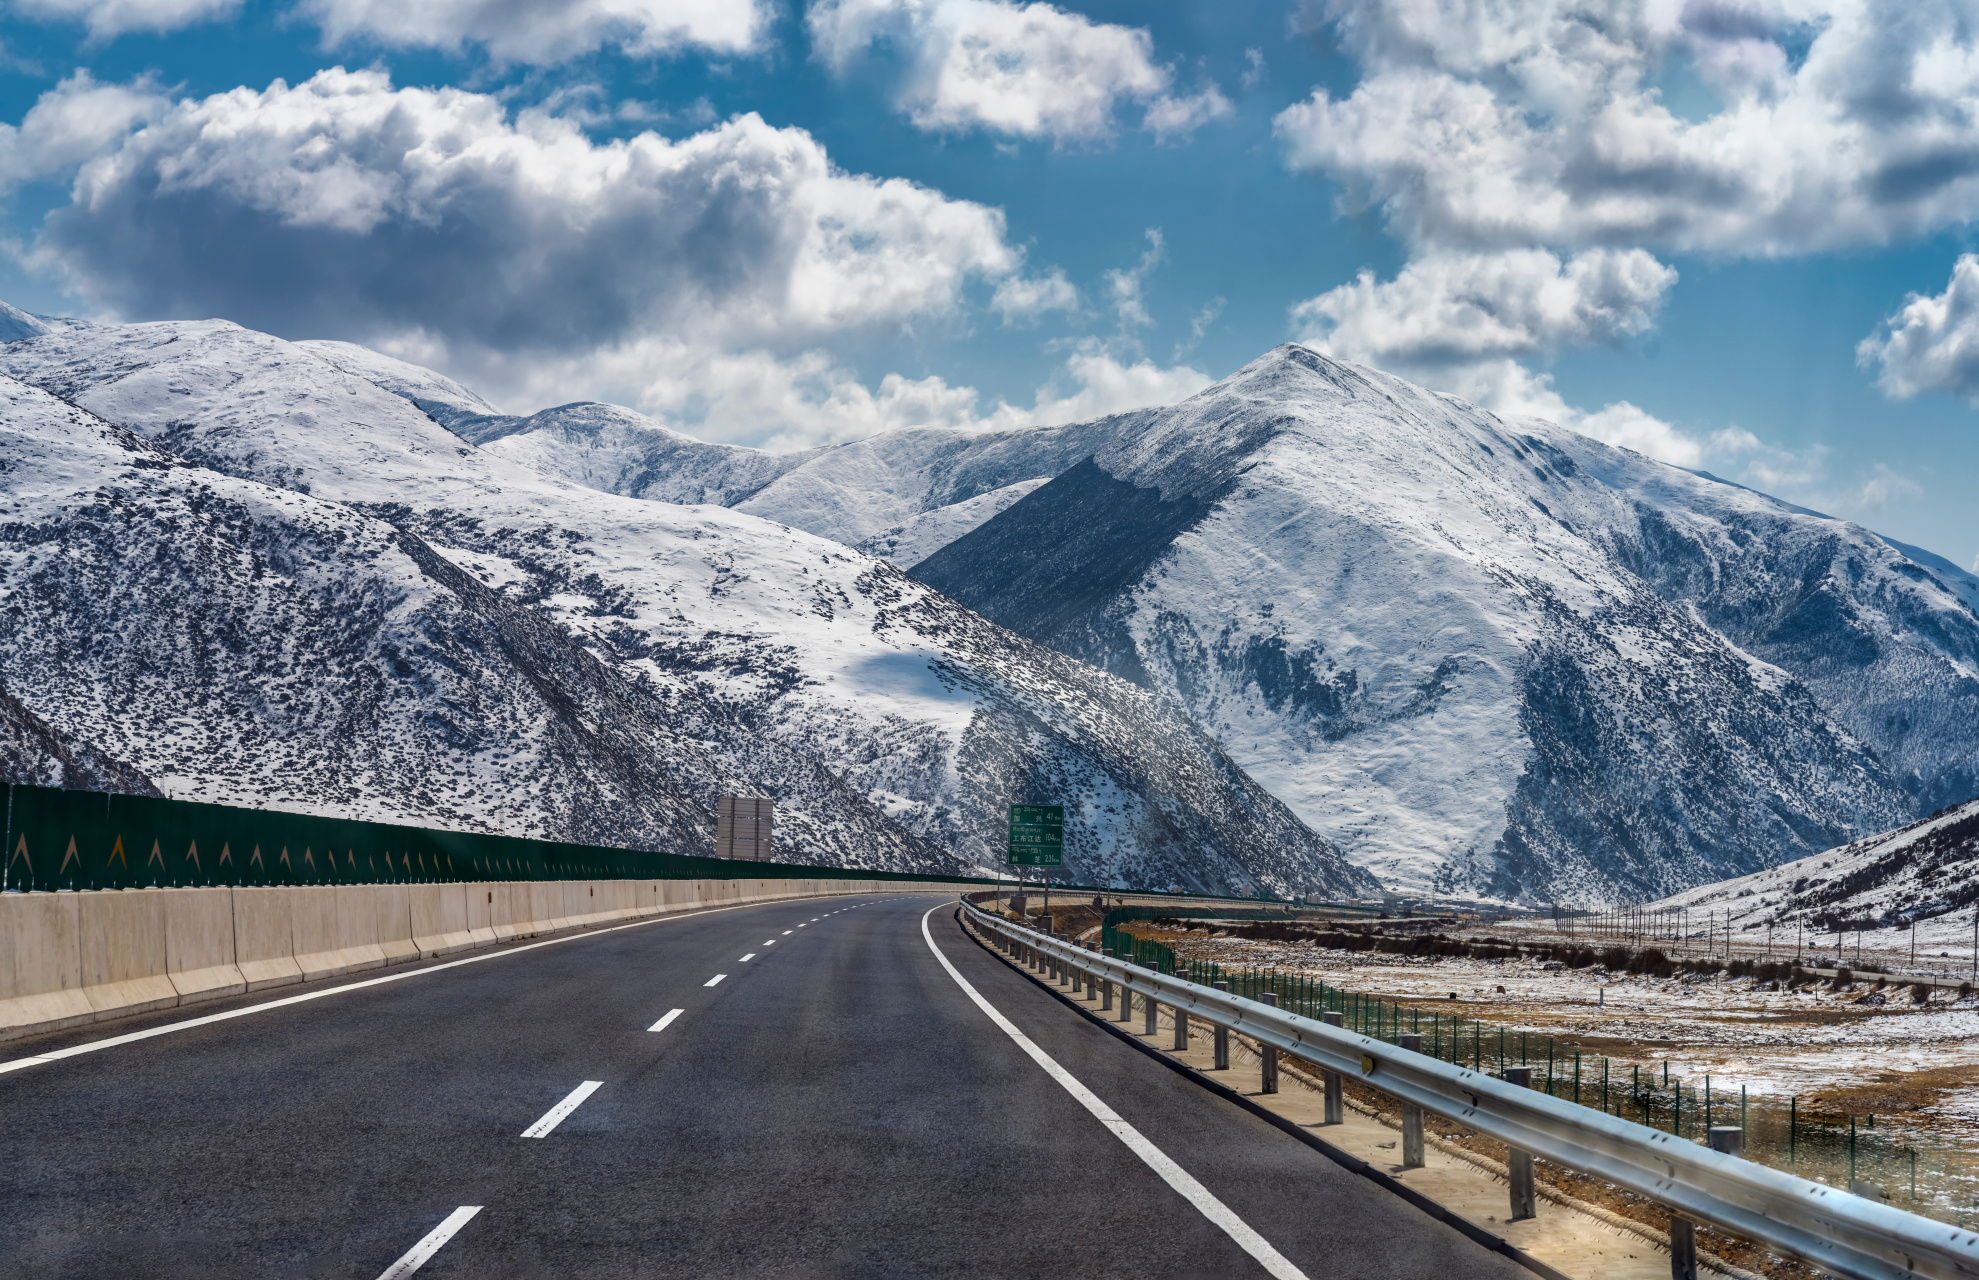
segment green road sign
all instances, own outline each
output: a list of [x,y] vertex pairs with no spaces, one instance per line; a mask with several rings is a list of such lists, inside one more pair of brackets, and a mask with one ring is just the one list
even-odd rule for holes
[[1064,813],[1062,805],[1011,804],[1009,811],[1008,846],[1007,864],[1014,866],[1062,866]]

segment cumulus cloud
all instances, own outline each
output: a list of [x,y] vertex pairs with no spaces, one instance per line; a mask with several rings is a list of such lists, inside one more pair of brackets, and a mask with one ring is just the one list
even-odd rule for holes
[[1163,142],[1186,136],[1203,124],[1233,114],[1231,104],[1212,83],[1191,94],[1174,93],[1174,71],[1154,60],[1151,36],[1144,29],[1101,23],[1046,3],[1011,4],[1001,0],[815,0],[806,15],[815,55],[842,77],[873,66],[876,47],[899,61],[896,105],[921,129],[939,132],[981,130],[1013,137],[1048,138],[1057,144],[1097,142],[1114,134],[1118,106],[1131,102],[1143,106],[1143,126]]
[[103,40],[131,31],[165,32],[229,15],[240,8],[241,0],[14,0],[13,8],[25,16],[46,21],[70,21],[84,24],[92,39]]
[[[799,349],[839,336],[898,334],[910,326],[959,325],[972,285],[1022,280],[1023,251],[1008,242],[1001,211],[902,181],[843,172],[809,134],[744,115],[676,142],[652,133],[596,144],[570,120],[530,111],[510,120],[495,97],[452,89],[394,88],[382,72],[329,69],[306,81],[177,102],[134,131],[116,123],[135,108],[102,102],[84,113],[80,89],[48,105],[94,120],[74,145],[38,142],[41,164],[90,144],[102,149],[76,172],[72,203],[49,214],[29,258],[108,311],[136,315],[223,315],[260,329],[387,342],[441,334],[455,351],[555,354],[671,337],[721,349]],[[26,139],[67,137],[30,119],[8,143],[26,155]],[[1062,293],[1049,275],[1033,289],[1037,306]]]
[[99,83],[81,69],[41,97],[17,126],[0,123],[0,191],[25,180],[67,171],[121,143],[136,126],[163,113],[170,105],[167,98],[142,79],[128,86]]
[[[739,55],[755,52],[763,44],[771,10],[765,0],[558,0],[554,3],[524,0],[304,0],[298,10],[321,26],[326,42],[334,46],[360,38],[392,46],[436,48],[452,52],[470,44],[484,47],[492,58],[504,63],[553,64],[612,44],[636,55],[668,54],[691,47],[718,54]],[[36,0],[39,4],[72,0]],[[136,0],[90,0],[130,3]],[[200,0],[175,0],[189,5]]]
[[1618,401],[1591,413],[1571,404],[1555,390],[1551,375],[1537,374],[1516,360],[1500,359],[1438,367],[1419,374],[1423,384],[1461,397],[1505,417],[1534,417],[1554,422],[1609,444],[1619,446],[1674,465],[1695,468],[1705,463],[1710,442],[1660,419],[1628,401]]
[[[1344,184],[1349,207],[1376,208],[1411,245],[1480,248],[1633,244],[1748,254],[1784,254],[1888,241],[1967,221],[1979,206],[1979,29],[1959,5],[1917,5],[1898,0],[1593,0],[1427,0],[1400,6],[1380,0],[1323,0],[1307,8],[1309,22],[1332,24],[1364,75],[1345,98],[1322,89],[1278,115],[1275,128],[1294,167],[1326,173]],[[1676,65],[1692,69],[1719,100],[1703,119],[1686,119],[1666,106],[1656,81]]]
[[1878,385],[1891,397],[1903,400],[1924,392],[1943,392],[1979,405],[1979,256],[1967,254],[1958,257],[1945,291],[1937,295],[1910,294],[1901,308],[1887,319],[1881,331],[1864,339],[1857,347],[1858,362],[1864,367],[1878,367]]
[[1565,262],[1548,251],[1531,249],[1487,254],[1433,252],[1408,263],[1393,281],[1378,282],[1371,270],[1363,270],[1355,280],[1297,305],[1291,314],[1301,339],[1329,352],[1377,365],[1408,367],[1548,355],[1562,347],[1608,343],[1648,331],[1677,273],[1642,250],[1589,250]]

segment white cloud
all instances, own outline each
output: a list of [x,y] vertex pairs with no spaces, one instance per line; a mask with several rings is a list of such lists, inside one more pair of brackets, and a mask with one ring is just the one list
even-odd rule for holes
[[1067,280],[1061,268],[1055,268],[1040,277],[1011,276],[998,285],[991,300],[991,307],[1001,314],[1006,325],[1023,320],[1032,320],[1052,311],[1077,312],[1079,305],[1078,290]]
[[240,8],[241,0],[14,0],[13,8],[28,17],[45,21],[74,21],[84,23],[92,40],[105,40],[130,31],[164,32],[229,15]]
[[[1332,0],[1312,6],[1312,20],[1332,23],[1364,74],[1350,95],[1337,99],[1324,89],[1281,113],[1275,127],[1294,167],[1325,172],[1345,184],[1348,206],[1376,207],[1411,245],[1473,248],[1634,244],[1749,254],[1792,253],[1883,242],[1965,222],[1979,212],[1979,27],[1959,4],[1919,5],[1900,0],[1593,0],[1414,0]],[[1666,70],[1691,69],[1717,97],[1716,109],[1696,121],[1672,112],[1655,86]]]
[[1030,421],[1051,424],[1084,421],[1132,409],[1168,405],[1191,396],[1214,381],[1205,373],[1183,365],[1164,369],[1144,359],[1128,365],[1102,349],[1089,346],[1069,356],[1061,376],[1038,390]]
[[1144,233],[1147,245],[1134,267],[1109,270],[1104,277],[1108,295],[1113,305],[1120,329],[1124,333],[1151,325],[1152,319],[1144,307],[1143,293],[1146,280],[1165,257],[1165,240],[1159,228],[1149,228]]
[[1520,360],[1549,357],[1564,347],[1609,343],[1647,331],[1677,273],[1641,250],[1596,249],[1566,260],[1540,249],[1478,254],[1434,251],[1407,264],[1391,281],[1378,281],[1372,272],[1293,307],[1292,320],[1299,339],[1321,351],[1396,372],[1436,389],[1456,394],[1503,415],[1544,417],[1598,439],[1679,465],[1696,467],[1705,455],[1703,443],[1628,401],[1618,402],[1591,413],[1570,405],[1554,389],[1550,375],[1536,374]]
[[40,97],[18,126],[0,124],[0,193],[17,182],[66,171],[122,142],[136,126],[163,113],[170,106],[167,98],[142,79],[128,86],[96,83],[86,70],[80,70]]
[[298,10],[321,26],[326,42],[333,46],[361,39],[398,47],[429,47],[454,52],[469,44],[481,46],[498,62],[548,65],[614,44],[635,55],[671,54],[690,47],[721,55],[746,55],[760,50],[765,40],[772,9],[761,0],[470,0],[303,0]]
[[1628,401],[1615,402],[1591,413],[1571,405],[1554,389],[1551,375],[1536,374],[1515,360],[1499,359],[1436,368],[1421,376],[1425,385],[1463,398],[1506,417],[1534,417],[1551,421],[1603,442],[1625,448],[1674,465],[1696,468],[1705,461],[1708,443],[1660,419]]
[[1879,366],[1878,385],[1892,398],[1906,399],[1924,392],[1942,392],[1979,404],[1979,256],[1964,254],[1957,259],[1945,291],[1937,295],[1910,294],[1901,308],[1886,320],[1883,331],[1864,339],[1857,347],[1858,363],[1864,367]]
[[1642,250],[1589,250],[1564,263],[1552,253],[1534,249],[1485,254],[1433,252],[1408,263],[1393,281],[1377,282],[1373,271],[1294,307],[1293,320],[1301,338],[1320,349],[1379,366],[1407,367],[1550,354],[1562,347],[1607,343],[1648,331],[1677,273]]
[[1159,97],[1149,104],[1144,117],[1143,127],[1154,134],[1158,144],[1187,139],[1204,124],[1227,118],[1234,114],[1234,107],[1214,84],[1209,84],[1193,95]]
[[978,430],[1081,421],[1124,410],[1173,403],[1211,383],[1208,375],[1188,367],[1161,368],[1147,361],[1125,363],[1090,342],[1075,350],[1025,407],[1000,399],[986,404],[978,390],[934,376],[912,379],[891,372],[872,387],[826,351],[811,350],[785,355],[758,349],[730,352],[670,339],[648,339],[561,358],[514,364],[475,351],[460,357],[427,335],[412,335],[382,347],[396,357],[447,370],[506,407],[521,410],[583,398],[631,405],[674,428],[707,440],[752,444],[779,451],[859,438],[899,427],[936,426]]
[[[472,346],[506,354],[573,352],[665,337],[722,349],[807,347],[823,341],[963,323],[970,284],[1020,280],[1024,253],[1008,242],[1001,212],[905,181],[845,173],[809,134],[745,115],[676,142],[652,133],[595,144],[569,119],[528,111],[511,121],[495,97],[452,89],[395,89],[382,72],[327,70],[304,82],[186,100],[161,110],[142,95],[111,102],[77,81],[50,95],[4,143],[15,175],[100,150],[77,171],[72,203],[49,214],[29,259],[113,314],[221,315],[274,332],[380,341],[422,332],[444,335],[457,353]],[[1027,286],[1040,306],[1063,297],[1054,276],[1005,294],[1009,306]],[[42,110],[86,122],[67,131],[39,122]],[[142,108],[155,118],[133,133],[126,120]]]
[[939,132],[982,130],[1014,137],[1048,138],[1058,144],[1095,142],[1113,135],[1117,108],[1128,101],[1144,106],[1143,126],[1163,141],[1185,136],[1208,121],[1229,116],[1233,108],[1212,83],[1192,95],[1175,96],[1173,70],[1154,61],[1151,36],[1144,29],[1101,23],[1046,3],[1011,4],[1001,0],[815,0],[806,15],[815,54],[842,77],[873,66],[876,46],[900,61],[896,105],[921,129]]

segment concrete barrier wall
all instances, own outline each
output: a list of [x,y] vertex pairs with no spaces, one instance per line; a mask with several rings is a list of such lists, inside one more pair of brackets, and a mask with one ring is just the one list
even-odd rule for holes
[[232,888],[200,888],[174,891],[159,891],[163,896],[167,976],[181,1002],[238,994],[248,988],[237,962]]
[[39,1030],[54,1030],[95,1020],[97,1016],[83,993],[80,935],[80,894],[35,893],[31,894],[0,894],[0,1028],[19,1026]]
[[227,889],[231,897],[236,963],[249,991],[303,981],[303,972],[297,961],[297,937],[292,910],[292,897],[303,890],[287,887],[263,887]]
[[954,886],[933,883],[814,879],[599,881],[121,890],[0,894],[0,1041],[120,1016],[576,929],[603,927],[704,908],[799,898],[892,892],[953,892]]

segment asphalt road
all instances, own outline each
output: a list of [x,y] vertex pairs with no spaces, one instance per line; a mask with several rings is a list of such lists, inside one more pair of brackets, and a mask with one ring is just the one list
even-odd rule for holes
[[[1101,1122],[968,997],[923,938],[922,917],[942,900],[926,896],[769,904],[640,924],[0,1073],[0,1277],[377,1277],[465,1205],[479,1208],[417,1268],[417,1277],[818,1276],[1263,1276],[1264,1268]],[[1308,1277],[1526,1277],[1530,1275],[1089,1023],[961,933],[949,903],[927,918],[935,945],[1002,1015]],[[293,987],[0,1046],[1,1061],[299,993]],[[542,1137],[522,1137],[588,1081],[592,1090]]]

